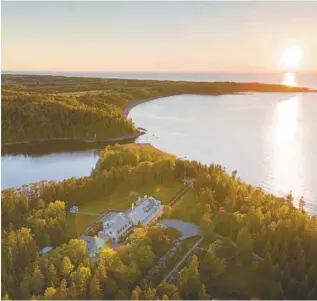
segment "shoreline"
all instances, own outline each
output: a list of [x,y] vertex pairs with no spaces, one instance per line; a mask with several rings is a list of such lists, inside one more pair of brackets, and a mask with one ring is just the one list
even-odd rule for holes
[[[126,140],[135,139],[142,135],[144,135],[147,130],[143,128],[137,128],[137,132],[121,136],[120,136],[98,140],[84,138],[80,137],[68,138],[50,138],[36,139],[25,141],[13,142],[1,143],[1,149],[10,147],[26,145],[33,145],[50,142],[62,142],[60,141],[83,143],[88,145],[91,144],[121,142]],[[175,96],[182,95],[210,96],[233,95],[247,95],[257,93],[257,91],[249,91],[245,92],[241,91],[242,92],[221,93],[199,94],[194,93],[192,94],[187,94],[179,93],[169,95],[153,97],[146,99],[138,100],[127,105],[123,110],[124,113],[127,118],[131,110],[138,105],[144,103],[152,101],[157,99]],[[307,91],[297,92],[290,91],[276,92],[264,92],[267,93],[316,93],[317,89],[311,89]]]
[[134,102],[127,105],[123,110],[123,111],[127,118],[129,114],[132,109],[138,105],[144,103],[148,102],[162,98],[177,96],[182,95],[204,96],[213,96],[234,95],[252,95],[255,93],[284,93],[282,94],[289,93],[317,93],[317,89],[310,89],[312,90],[296,92],[292,91],[282,91],[278,92],[272,91],[274,92],[258,91],[247,91],[243,92],[243,91],[239,92],[223,93],[214,93],[206,94],[192,93],[194,94],[189,93],[171,94],[172,95],[159,96],[141,100],[138,100]]
[[137,138],[145,133],[138,130],[136,133],[129,134],[115,137],[98,140],[81,138],[80,137],[70,138],[51,138],[37,139],[25,141],[18,142],[14,142],[2,143],[0,148],[5,147],[24,145],[37,144],[49,142],[59,142],[63,141],[68,142],[78,142],[88,144],[108,143],[133,139]]
[[[141,100],[136,101],[127,105],[123,110],[124,114],[125,114],[127,118],[129,114],[132,109],[138,105],[144,103],[148,102],[162,98],[164,98],[183,95],[204,96],[212,96],[231,95],[249,95],[254,93],[256,92],[235,92],[231,93],[224,93],[218,94],[220,93],[201,94],[182,94],[184,93],[178,94],[174,94],[163,96],[159,96]],[[282,92],[285,93],[287,92]]]

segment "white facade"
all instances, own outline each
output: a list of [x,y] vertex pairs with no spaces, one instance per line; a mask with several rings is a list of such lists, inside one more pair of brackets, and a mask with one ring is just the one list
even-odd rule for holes
[[136,202],[136,204],[132,204],[131,208],[126,212],[112,212],[105,215],[103,219],[103,230],[98,233],[99,237],[106,235],[110,237],[113,242],[117,242],[126,236],[133,226],[135,226],[140,222],[144,225],[148,224],[152,221],[156,219],[161,215],[163,211],[163,207],[161,204],[161,202],[152,197],[145,196],[144,198],[139,198]]
[[132,226],[133,226],[131,221],[125,213],[121,212],[119,212],[112,216],[111,217],[111,218],[107,220],[103,220],[103,231],[98,232],[99,236],[106,235],[110,237],[112,241],[117,242],[127,234],[130,230]]

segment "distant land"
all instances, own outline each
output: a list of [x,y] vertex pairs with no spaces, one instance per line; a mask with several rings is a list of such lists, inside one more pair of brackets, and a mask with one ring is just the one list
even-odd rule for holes
[[317,71],[309,71],[292,73],[292,72],[85,72],[49,71],[2,71],[2,74],[45,75],[61,76],[80,77],[114,78],[123,79],[153,80],[184,81],[196,81],[209,82],[220,81],[243,82],[258,82],[270,84],[280,84],[284,82],[287,75],[291,73],[295,79],[297,86],[301,86],[311,88],[317,88]]
[[129,108],[141,102],[161,97],[182,94],[218,95],[246,92],[311,92],[310,88],[284,86],[279,84],[267,84],[252,82],[233,82],[225,81],[217,82],[171,81],[99,78],[38,75],[10,74],[2,74],[2,119],[1,123],[2,129],[2,146],[14,143],[23,143],[41,141],[48,139],[62,140],[69,139],[88,143],[95,142],[118,141],[132,138],[142,134],[126,116]]

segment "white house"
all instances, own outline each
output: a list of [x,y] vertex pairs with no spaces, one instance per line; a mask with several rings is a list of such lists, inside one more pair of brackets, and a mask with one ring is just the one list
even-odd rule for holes
[[69,212],[73,213],[77,213],[79,208],[78,206],[74,206],[70,208],[69,211]]
[[130,209],[126,212],[110,212],[103,217],[103,230],[98,233],[100,238],[104,236],[109,236],[113,242],[117,242],[124,237],[131,231],[133,226],[135,226],[140,222],[144,225],[146,225],[160,217],[163,212],[163,207],[161,204],[161,202],[152,197],[145,196],[144,198],[139,198],[134,205],[133,202]]
[[146,225],[160,217],[163,212],[163,207],[160,201],[152,197],[149,197],[145,196],[144,198],[140,198],[136,201],[136,205],[132,206],[131,210],[128,211],[127,214],[131,219],[133,224],[136,225],[140,222],[144,225]]
[[133,225],[132,222],[126,214],[127,213],[119,212],[118,213],[114,213],[107,218],[103,219],[103,230],[98,233],[99,237],[106,235],[110,237],[110,238],[113,242],[117,242],[127,234],[131,229]]

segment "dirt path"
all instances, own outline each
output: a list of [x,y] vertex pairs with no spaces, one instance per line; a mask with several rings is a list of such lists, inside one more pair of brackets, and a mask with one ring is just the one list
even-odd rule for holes
[[169,277],[177,271],[177,270],[184,262],[193,251],[197,248],[204,238],[205,237],[201,237],[199,241],[196,242],[194,246],[192,246],[192,247],[184,256],[173,269],[163,280],[163,281],[167,281]]
[[88,212],[79,211],[74,214],[89,215],[98,216],[99,217],[103,215],[103,214]]

